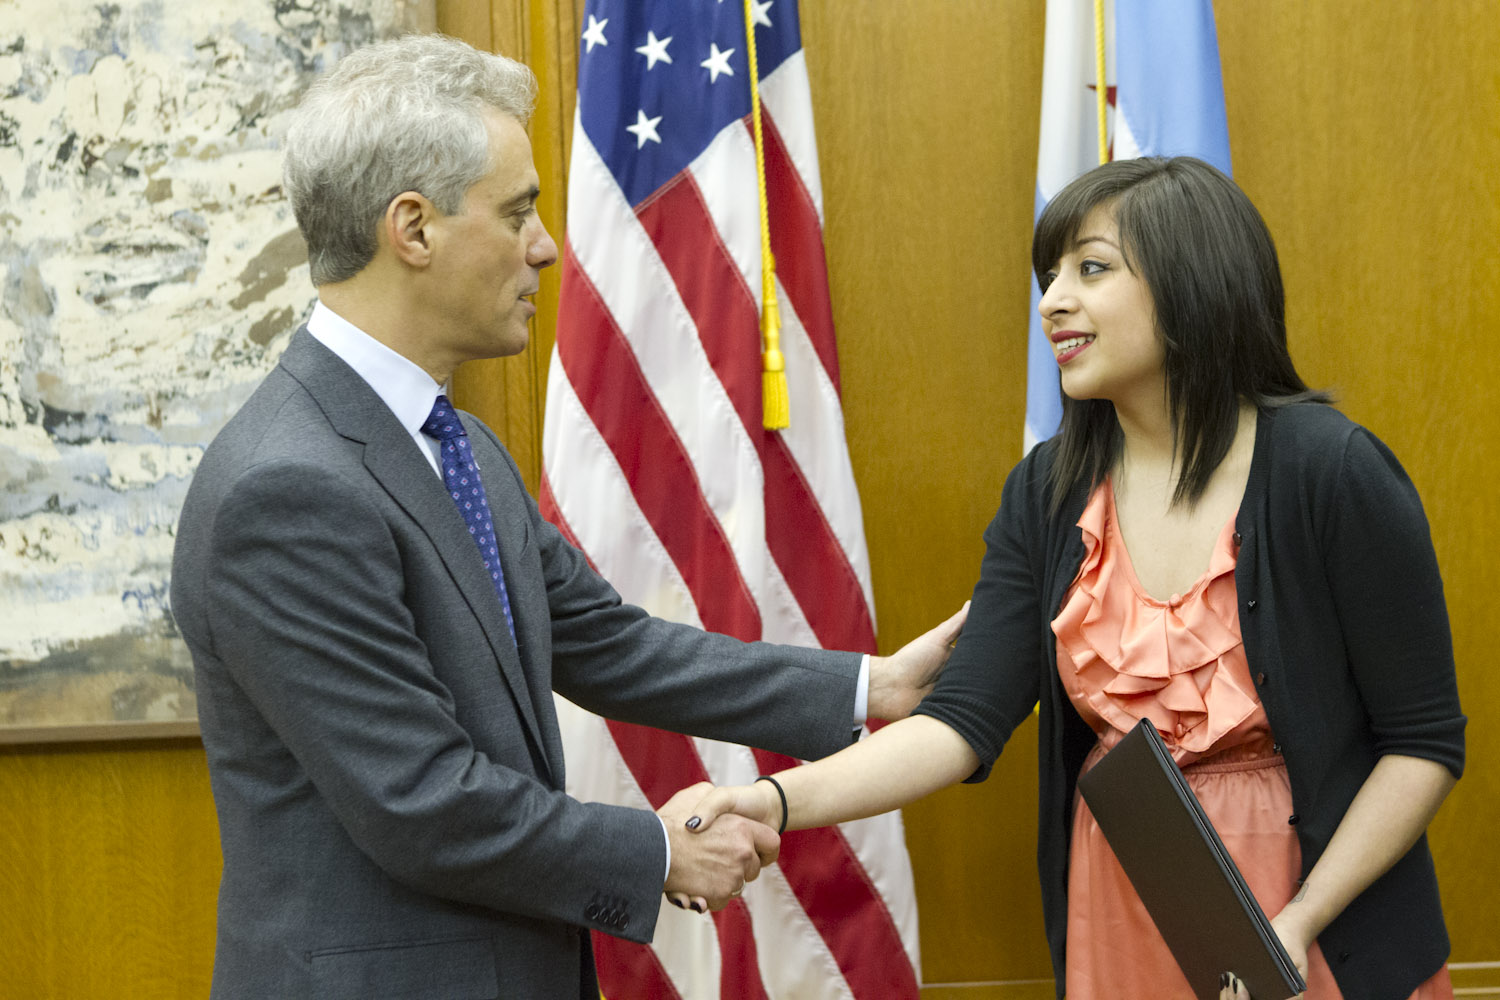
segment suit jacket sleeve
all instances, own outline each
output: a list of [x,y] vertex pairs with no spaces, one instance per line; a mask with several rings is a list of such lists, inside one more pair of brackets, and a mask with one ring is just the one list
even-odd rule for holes
[[522,484],[517,468],[487,428],[482,429],[509,473],[507,503],[526,509],[531,536],[536,540],[551,626],[552,687],[559,695],[602,716],[692,735],[752,746],[803,759],[815,759],[831,754],[853,742],[855,693],[860,654],[738,640],[649,616],[641,608],[621,602],[620,596],[540,512]]

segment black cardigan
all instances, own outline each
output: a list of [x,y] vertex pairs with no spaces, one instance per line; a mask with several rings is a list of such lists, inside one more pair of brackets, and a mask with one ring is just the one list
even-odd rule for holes
[[[1446,606],[1428,526],[1414,488],[1392,453],[1374,436],[1326,405],[1297,404],[1260,411],[1249,478],[1236,521],[1240,550],[1235,576],[1246,658],[1288,770],[1304,876],[1316,862],[1379,755],[1393,753],[1432,759],[1460,776],[1464,761],[1464,738]],[[1064,993],[1068,853],[1075,780],[1097,737],[1071,706],[1058,678],[1053,620],[1086,552],[1077,522],[1087,499],[1087,485],[1076,487],[1056,516],[1048,515],[1048,473],[1056,441],[1038,446],[1009,474],[999,511],[985,533],[987,548],[965,631],[935,690],[915,711],[943,721],[965,737],[982,761],[971,781],[983,780],[1014,729],[1039,705],[1039,863],[1046,928],[1060,999]],[[1318,938],[1344,996],[1403,1000],[1445,962],[1449,948],[1431,856],[1424,836],[1396,865],[1350,904]]]

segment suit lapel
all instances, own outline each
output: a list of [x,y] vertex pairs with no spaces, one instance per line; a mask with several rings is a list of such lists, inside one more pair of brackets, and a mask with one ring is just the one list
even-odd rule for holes
[[[484,571],[474,542],[458,510],[404,428],[374,391],[345,363],[304,330],[297,331],[279,363],[312,395],[338,434],[364,445],[364,464],[374,479],[427,535],[462,596],[477,619],[532,738],[550,768],[551,749],[538,722],[530,688],[516,644],[512,640],[491,581]],[[502,566],[507,552],[502,541]]]

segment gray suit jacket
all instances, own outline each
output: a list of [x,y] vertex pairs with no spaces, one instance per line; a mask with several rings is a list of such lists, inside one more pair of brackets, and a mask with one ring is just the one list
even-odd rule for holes
[[475,546],[444,487],[400,424],[359,375],[304,331],[298,331],[275,370],[205,452],[181,514],[170,590],[174,615],[194,658],[201,726],[220,823],[224,865],[219,901],[214,997],[539,997],[597,997],[586,929],[647,942],[654,932],[665,864],[661,826],[652,812],[579,802],[564,795],[564,763],[551,691],[610,717],[817,758],[849,743],[858,656],[746,643],[653,619],[618,596],[538,512],[508,454],[484,425],[464,415],[488,494],[517,630],[513,643]]

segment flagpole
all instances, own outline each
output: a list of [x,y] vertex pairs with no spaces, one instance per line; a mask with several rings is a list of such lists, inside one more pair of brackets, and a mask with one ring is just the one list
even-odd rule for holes
[[1101,165],[1109,161],[1109,152],[1107,134],[1107,110],[1108,104],[1106,66],[1106,47],[1105,0],[1094,0],[1097,126],[1098,140],[1098,161]]

